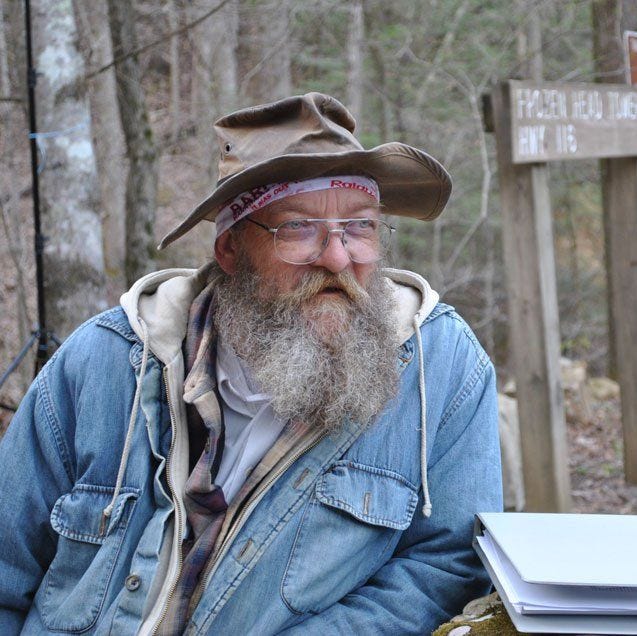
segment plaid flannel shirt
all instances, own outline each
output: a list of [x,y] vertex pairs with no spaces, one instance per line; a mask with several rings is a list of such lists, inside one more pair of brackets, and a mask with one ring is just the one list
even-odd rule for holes
[[321,435],[320,431],[313,430],[305,423],[298,421],[288,422],[279,437],[248,477],[228,508],[223,491],[215,482],[224,446],[224,424],[215,378],[216,353],[215,348],[216,335],[214,328],[214,280],[194,300],[190,309],[184,352],[187,373],[184,385],[184,399],[187,409],[191,472],[185,486],[184,501],[188,521],[189,533],[182,546],[183,563],[181,572],[164,617],[160,624],[158,634],[181,634],[201,595],[206,567],[215,557],[237,514],[264,478],[283,465],[298,449],[310,444]]

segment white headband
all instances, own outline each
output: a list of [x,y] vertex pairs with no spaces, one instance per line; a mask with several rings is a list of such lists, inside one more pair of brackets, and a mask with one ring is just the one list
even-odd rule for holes
[[341,188],[361,191],[370,195],[378,202],[380,198],[378,185],[374,180],[361,176],[334,176],[278,183],[258,187],[245,192],[226,202],[215,219],[217,237],[248,215],[259,210],[273,202],[298,193]]

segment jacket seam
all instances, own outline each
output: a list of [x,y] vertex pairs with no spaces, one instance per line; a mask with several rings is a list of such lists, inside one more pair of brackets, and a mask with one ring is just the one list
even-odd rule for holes
[[287,561],[279,587],[279,595],[282,601],[289,611],[298,616],[302,615],[304,612],[295,609],[289,602],[285,594],[284,589],[288,576],[292,555],[298,542],[300,533],[301,533],[306,516],[309,514],[312,504],[312,498],[311,495],[303,510],[298,526],[294,535],[294,539],[291,546]]
[[[133,330],[121,306],[117,306],[95,317],[97,326],[111,330],[130,342],[141,342],[141,340]],[[124,314],[124,321],[116,320],[113,316],[117,314]]]
[[416,508],[417,498],[413,492],[410,495],[407,511],[399,520],[378,516],[361,514],[356,508],[344,500],[328,496],[321,490],[317,490],[317,501],[331,508],[339,509],[348,513],[355,518],[373,525],[381,525],[393,529],[403,529],[404,524],[409,522]]
[[72,484],[75,480],[74,472],[71,461],[70,452],[68,448],[61,429],[61,425],[47,384],[45,375],[40,375],[37,381],[38,390],[36,400],[41,402],[42,407],[46,420],[47,426],[55,442],[56,449],[65,471],[67,477]]
[[80,333],[98,321],[100,315],[97,315],[80,325],[53,355],[36,380],[38,389],[36,399],[41,401],[47,424],[55,441],[58,454],[61,460],[68,479],[73,483],[75,479],[71,458],[71,454],[63,435],[62,428],[55,405],[55,401],[50,390],[48,379],[52,371],[56,366],[62,353],[71,342],[77,338]]
[[444,413],[440,420],[439,427],[442,428],[446,423],[464,403],[471,394],[476,386],[483,376],[488,366],[488,360],[478,360],[476,365],[460,390],[455,396]]
[[360,463],[351,459],[342,459],[336,461],[328,467],[321,477],[333,469],[342,467],[353,468],[362,472],[391,479],[410,488],[413,492],[417,491],[418,487],[405,477],[391,468],[386,467]]
[[[492,364],[487,359],[487,363],[481,366],[480,369],[476,369],[471,375],[471,386],[465,391],[463,391],[463,395],[460,404],[462,404],[474,391],[479,382],[483,380],[486,372],[490,368],[492,368]],[[462,437],[465,433],[467,429],[471,424],[471,421],[468,421],[456,438],[447,451],[454,446]],[[455,408],[452,413],[445,414],[444,420],[445,422],[452,417],[458,409],[460,405],[458,405],[458,408]],[[433,469],[437,464],[439,460],[429,464],[429,470]],[[442,419],[440,426],[442,427],[443,424]]]
[[434,320],[440,316],[447,314],[455,318],[457,315],[453,306],[446,304],[447,303],[438,302],[432,310],[423,321],[421,326],[422,326]]
[[449,315],[452,319],[460,323],[464,335],[470,342],[477,357],[475,365],[460,389],[455,395],[442,415],[438,426],[442,428],[445,424],[462,405],[471,393],[476,385],[484,374],[490,363],[489,357],[468,328],[463,320],[453,311]]

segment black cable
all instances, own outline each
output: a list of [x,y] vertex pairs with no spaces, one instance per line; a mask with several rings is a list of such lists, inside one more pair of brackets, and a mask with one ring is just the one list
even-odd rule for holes
[[[39,372],[46,362],[49,356],[49,345],[50,341],[59,345],[60,341],[55,335],[47,330],[46,323],[43,257],[45,238],[41,230],[37,133],[35,90],[37,79],[37,72],[33,63],[30,0],[25,0],[25,18],[27,73],[29,124],[29,131],[31,158],[33,212],[34,220],[34,244],[36,271],[37,303],[38,321],[37,327],[0,379],[0,388],[9,376],[19,365],[30,349],[34,342],[38,343],[37,347],[35,367],[35,375]],[[16,410],[11,406],[0,402],[0,408],[8,410]]]
[[46,317],[44,291],[43,256],[45,239],[41,231],[38,160],[35,90],[37,79],[37,72],[33,63],[30,0],[25,0],[25,24],[26,38],[28,101],[32,181],[32,190],[34,221],[34,243],[36,271],[38,325],[38,343],[35,367],[36,375],[48,359],[49,337],[46,327]]

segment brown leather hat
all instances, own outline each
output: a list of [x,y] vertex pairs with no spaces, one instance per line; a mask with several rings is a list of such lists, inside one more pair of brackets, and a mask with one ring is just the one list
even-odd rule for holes
[[220,119],[214,125],[221,151],[218,186],[183,222],[164,237],[158,247],[162,249],[191,229],[203,219],[214,221],[224,203],[244,192],[263,185],[285,181],[300,180],[322,176],[359,174],[373,178],[379,186],[381,200],[387,213],[431,221],[440,215],[450,195],[451,183],[448,173],[439,162],[425,152],[398,142],[386,143],[366,151],[353,135],[355,120],[346,108],[336,99],[324,94],[313,92],[241,110]]

